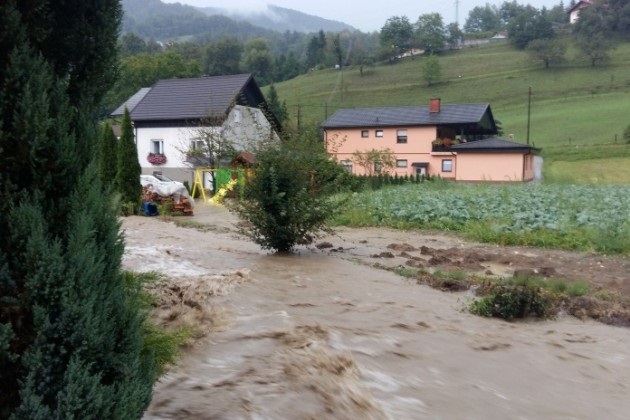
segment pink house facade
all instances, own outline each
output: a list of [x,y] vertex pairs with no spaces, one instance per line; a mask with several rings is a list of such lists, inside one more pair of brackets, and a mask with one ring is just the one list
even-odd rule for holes
[[[327,152],[338,162],[354,175],[366,175],[385,171],[399,176],[413,175],[437,176],[456,181],[493,182],[530,181],[535,178],[534,160],[539,150],[531,146],[497,138],[497,128],[490,106],[486,104],[454,104],[442,105],[439,99],[433,98],[426,107],[401,107],[346,109],[339,110],[322,124]],[[360,157],[371,152],[390,157],[394,167],[386,170],[376,161],[368,162]]]

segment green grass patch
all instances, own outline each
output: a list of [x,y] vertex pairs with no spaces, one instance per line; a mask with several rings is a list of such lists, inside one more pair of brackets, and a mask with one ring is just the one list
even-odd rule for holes
[[184,328],[174,331],[167,330],[151,321],[149,317],[149,312],[156,300],[151,294],[146,291],[145,287],[149,284],[157,282],[163,279],[163,275],[157,272],[136,272],[124,271],[123,276],[130,305],[139,307],[145,318],[143,323],[144,345],[143,351],[152,354],[156,365],[158,376],[162,375],[176,360],[180,354],[180,350],[190,339],[192,332],[190,329]]
[[[630,185],[630,155],[623,157],[615,157],[591,159],[580,159],[565,161],[558,160],[549,162],[545,161],[544,168],[544,178],[546,183],[578,184],[599,185],[613,184],[624,185]],[[630,153],[630,146],[624,148],[620,148],[619,152],[626,152]],[[616,152],[613,150],[607,150],[611,155]]]

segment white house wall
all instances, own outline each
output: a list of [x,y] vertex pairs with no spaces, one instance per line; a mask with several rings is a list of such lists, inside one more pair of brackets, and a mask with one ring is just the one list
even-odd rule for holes
[[[167,128],[140,128],[136,129],[136,144],[138,152],[138,158],[143,174],[151,174],[155,171],[160,171],[165,175],[180,181],[187,181],[192,182],[194,174],[190,166],[184,162],[186,158],[185,153],[189,146],[191,139],[195,137],[191,127],[169,127]],[[163,152],[167,159],[166,163],[162,165],[153,165],[147,161],[147,156],[151,150],[152,140],[163,140]]]
[[[194,170],[185,161],[186,157],[185,152],[189,149],[191,140],[201,137],[199,132],[214,129],[222,132],[223,136],[231,141],[237,150],[254,152],[270,141],[278,141],[279,139],[268,120],[260,109],[241,106],[237,105],[233,107],[222,128],[216,127],[179,127],[157,128],[137,128],[135,133],[139,161],[143,174],[153,174],[153,172],[158,171],[171,178],[180,181],[194,182]],[[152,146],[152,140],[163,140],[163,152],[168,160],[162,165],[154,165],[148,162],[147,158]]]

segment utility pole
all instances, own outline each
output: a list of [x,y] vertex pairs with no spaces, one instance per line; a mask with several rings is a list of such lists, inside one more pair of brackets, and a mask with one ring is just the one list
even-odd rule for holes
[[529,86],[528,100],[528,104],[527,125],[527,130],[526,139],[528,146],[530,143],[530,132],[531,112],[531,104],[532,88],[533,87]]

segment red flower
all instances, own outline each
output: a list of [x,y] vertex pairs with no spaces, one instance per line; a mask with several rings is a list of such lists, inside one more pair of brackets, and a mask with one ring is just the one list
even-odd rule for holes
[[165,155],[160,153],[149,153],[147,157],[147,161],[150,163],[154,165],[161,165],[166,163],[167,159]]

